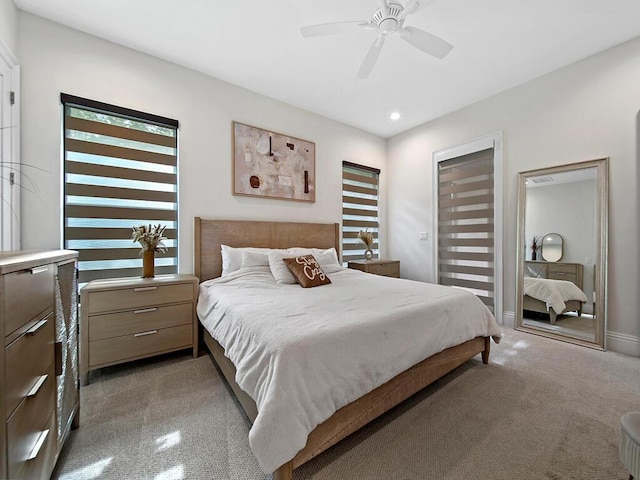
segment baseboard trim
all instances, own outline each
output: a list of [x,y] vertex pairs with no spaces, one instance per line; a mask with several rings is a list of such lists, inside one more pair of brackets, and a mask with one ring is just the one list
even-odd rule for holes
[[[606,350],[624,354],[629,356],[640,357],[640,337],[611,331],[608,331],[606,335]],[[515,328],[515,312],[511,311],[504,311],[501,326],[509,328]]]
[[640,338],[632,335],[623,334],[618,332],[608,331],[607,334],[607,339],[606,350],[612,351],[636,357],[640,357]]
[[505,327],[514,328],[515,328],[515,312],[511,311],[505,311],[503,314],[502,322],[497,322],[499,323]]

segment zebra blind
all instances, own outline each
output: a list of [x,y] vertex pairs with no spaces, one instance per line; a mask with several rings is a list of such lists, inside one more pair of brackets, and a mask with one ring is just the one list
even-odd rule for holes
[[438,271],[439,283],[468,289],[474,293],[493,311],[494,307],[494,254],[495,250],[494,219],[494,177],[493,148],[491,148],[438,163]]
[[80,251],[78,266],[80,284],[96,279],[140,275],[142,264],[139,245],[131,242],[132,227],[143,224],[166,225],[165,235],[168,253],[155,256],[156,274],[177,273],[177,121],[63,94],[61,98],[64,109],[64,248]]
[[359,231],[365,229],[373,234],[374,238],[373,250],[374,258],[378,258],[379,254],[378,234],[379,230],[378,196],[379,178],[380,170],[343,161],[343,221],[342,232],[343,242],[342,246],[344,263],[353,260],[364,259],[365,245],[357,237]]

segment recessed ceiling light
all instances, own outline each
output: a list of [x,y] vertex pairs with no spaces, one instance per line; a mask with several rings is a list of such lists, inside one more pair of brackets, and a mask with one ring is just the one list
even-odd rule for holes
[[399,119],[400,117],[400,113],[396,112],[392,112],[390,116],[390,119],[394,121]]

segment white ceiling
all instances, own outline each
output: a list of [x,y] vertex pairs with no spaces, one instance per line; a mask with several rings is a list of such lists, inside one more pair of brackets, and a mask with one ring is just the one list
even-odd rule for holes
[[[303,39],[299,29],[304,25],[351,20],[369,20],[378,5],[376,0],[44,0],[14,0],[18,8],[94,35],[167,60],[376,134],[386,138],[631,39],[640,35],[640,2],[636,0],[439,0],[407,18],[405,25],[424,29],[454,44],[454,50],[442,61],[424,54],[395,35],[387,40],[378,62],[367,80],[356,80],[356,73],[363,58],[376,36],[375,32],[365,31],[344,35]],[[399,111],[403,117],[394,122],[388,118],[392,111]]]

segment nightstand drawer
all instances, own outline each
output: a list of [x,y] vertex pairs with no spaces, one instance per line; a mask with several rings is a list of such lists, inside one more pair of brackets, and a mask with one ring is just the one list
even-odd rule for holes
[[399,277],[399,261],[394,262],[389,262],[383,263],[373,264],[368,267],[366,271],[369,273],[386,276],[390,276]]
[[3,318],[5,318],[5,335],[9,335],[21,326],[38,315],[53,307],[54,299],[54,264],[49,264],[4,275],[4,305]]
[[150,306],[182,302],[188,302],[193,301],[193,282],[169,285],[154,285],[105,291],[97,291],[91,293],[91,299],[89,305],[90,311],[87,313],[92,314],[102,312],[122,311],[140,308],[146,308]]
[[192,303],[154,307],[147,307],[120,313],[95,315],[89,316],[89,342],[114,337],[129,335],[150,330],[160,329],[187,324],[191,325],[193,321],[192,313],[193,307]]
[[153,354],[192,347],[193,343],[193,323],[162,329],[153,329],[129,335],[89,342],[89,367],[92,368],[113,363],[140,358]]
[[6,349],[5,358],[6,364],[5,368],[6,390],[5,394],[6,402],[5,410],[8,417],[43,375],[49,374],[53,376],[52,362],[54,357],[54,316],[51,314],[44,319],[35,323],[21,336],[9,345]]
[[50,447],[55,446],[57,434],[55,428],[55,415],[51,412],[55,411],[55,378],[51,375],[44,383],[36,395],[23,401],[7,423],[8,457],[8,470],[9,478],[44,478],[43,472],[49,472],[53,461],[52,451],[55,451]]

